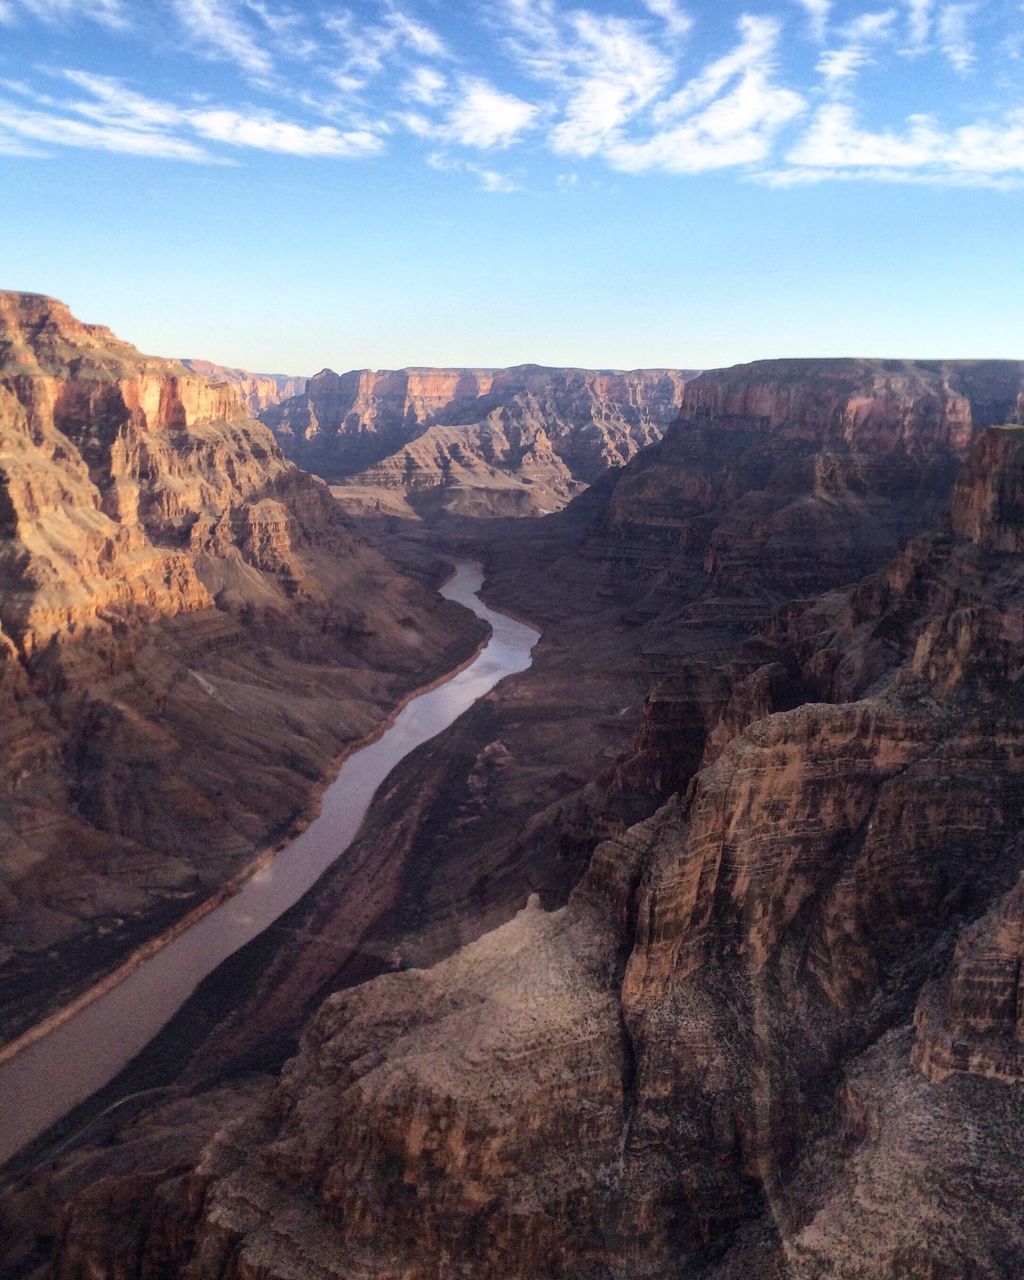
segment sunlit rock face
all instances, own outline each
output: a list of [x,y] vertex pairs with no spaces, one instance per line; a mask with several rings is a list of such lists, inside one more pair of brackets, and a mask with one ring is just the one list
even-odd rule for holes
[[236,389],[249,413],[254,416],[286,399],[300,395],[304,392],[307,384],[307,378],[280,374],[260,374],[233,367],[224,366],[200,359],[186,359],[181,362],[190,371],[213,383],[225,382]]
[[325,484],[286,461],[268,429],[250,416],[235,385],[210,381],[175,361],[150,358],[98,326],[82,324],[59,302],[38,295],[0,292],[0,794],[0,983],[5,991],[3,1039],[124,957],[125,951],[182,915],[299,818],[320,779],[341,750],[377,725],[403,691],[445,669],[471,649],[479,631],[353,537]]
[[262,414],[287,455],[312,471],[344,486],[340,495],[347,505],[358,502],[362,491],[399,491],[416,499],[416,510],[470,516],[543,514],[557,509],[608,469],[620,466],[661,435],[678,413],[687,374],[676,369],[605,372],[526,365],[502,370],[413,368],[395,371],[356,371],[340,375],[326,369],[311,379],[305,392]]

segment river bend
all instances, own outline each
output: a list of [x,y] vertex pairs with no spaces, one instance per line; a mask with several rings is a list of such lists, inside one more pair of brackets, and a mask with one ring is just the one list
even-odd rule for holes
[[412,699],[379,738],[350,756],[324,794],[319,815],[234,895],[144,961],[121,982],[0,1066],[0,1162],[4,1161],[114,1077],[159,1032],[207,975],[289,909],[352,844],[380,784],[407,754],[445,729],[504,677],[528,669],[539,632],[487,606],[478,597],[483,572],[477,564],[462,562],[440,593],[470,609],[490,624],[493,634],[473,662],[444,683]]

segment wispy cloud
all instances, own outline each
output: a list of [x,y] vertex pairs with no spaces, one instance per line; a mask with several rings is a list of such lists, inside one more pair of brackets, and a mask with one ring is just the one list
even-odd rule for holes
[[644,0],[645,7],[654,15],[663,21],[669,34],[676,37],[688,34],[694,26],[694,19],[676,4],[674,0]]
[[420,102],[440,108],[441,114],[428,117],[420,112],[399,112],[398,119],[410,132],[427,139],[479,149],[507,148],[532,126],[538,113],[537,107],[514,95],[502,92],[484,79],[460,77],[449,87],[444,80],[420,80],[413,88]]
[[156,158],[210,163],[214,158],[195,144],[175,136],[116,123],[104,124],[80,120],[70,116],[27,109],[13,103],[0,101],[0,134],[5,133],[22,143],[41,143],[63,147],[74,147]]
[[129,19],[121,0],[4,0],[0,5],[0,23],[10,24],[15,21],[20,10],[25,14],[50,24],[65,24],[78,19],[95,22],[114,30],[123,30],[129,27]]
[[382,137],[370,130],[341,130],[331,125],[309,126],[265,112],[243,112],[232,108],[184,107],[146,97],[115,79],[70,69],[62,76],[89,96],[61,101],[46,94],[34,94],[16,83],[6,82],[6,90],[33,98],[32,107],[0,99],[0,133],[25,141],[203,163],[224,163],[225,156],[204,143],[304,157],[358,158],[375,155],[383,149]]
[[834,92],[844,89],[863,67],[870,65],[875,61],[877,47],[893,38],[898,14],[894,8],[882,11],[865,13],[849,22],[840,32],[841,42],[838,46],[823,53],[818,63],[818,69],[830,90]]
[[273,67],[273,61],[268,51],[258,43],[252,30],[242,17],[235,5],[226,0],[172,0],[172,5],[183,28],[194,45],[212,56],[228,59],[249,73],[264,76],[270,73]]
[[[497,192],[533,184],[537,167],[555,184],[561,171],[591,165],[622,173],[694,174],[723,168],[776,185],[839,179],[1007,186],[1024,176],[1018,66],[1024,42],[986,0],[780,0],[723,23],[721,6],[688,6],[687,0],[621,0],[598,7],[589,0],[492,0],[468,10],[457,26],[434,0],[367,0],[306,5],[294,0],[156,0],[145,6],[122,0],[0,0],[0,25],[20,38],[36,29],[44,40],[67,39],[83,22],[107,27],[110,49],[163,49],[158,66],[162,96],[149,96],[128,78],[95,72],[118,68],[115,55],[56,77],[28,59],[17,70],[26,84],[0,84],[0,151],[6,158],[73,146],[204,163],[234,163],[247,152],[345,161],[407,151],[391,145],[400,130],[422,141],[421,161]],[[978,120],[957,84],[998,58],[1007,111]],[[895,94],[874,92],[882,78],[868,69],[899,74],[901,109],[894,109]],[[220,64],[202,67],[202,80],[188,74],[189,59]],[[1004,0],[1004,9],[1020,17],[1019,0]]]
[[349,10],[343,10],[325,17],[324,28],[337,39],[341,49],[341,60],[330,75],[334,82],[342,91],[355,93],[361,91],[390,65],[410,57],[441,60],[448,58],[448,51],[444,41],[431,27],[401,10],[392,7],[385,11],[379,24],[369,23]]
[[938,26],[938,37],[940,48],[957,71],[966,72],[974,66],[976,59],[975,51],[968,29],[968,21],[975,11],[975,5],[966,3],[953,3],[945,6],[940,15]]
[[472,78],[461,80],[455,104],[449,112],[444,127],[449,139],[467,146],[485,149],[508,146],[525,130],[529,128],[537,113],[537,108],[514,95],[502,92],[484,80]]
[[935,0],[906,0],[908,15],[908,29],[909,51],[914,52],[921,52],[926,48],[930,40]]
[[832,9],[832,0],[797,0],[797,2],[808,14],[812,37],[820,43],[824,42],[827,36],[829,21]]
[[468,173],[478,179],[480,187],[485,191],[491,193],[510,193],[520,189],[519,184],[508,175],[492,168],[459,158],[443,152],[434,152],[427,155],[428,166],[441,172],[450,173]]
[[820,109],[807,133],[786,157],[790,169],[771,175],[777,183],[847,175],[876,175],[883,171],[892,178],[916,179],[934,182],[982,183],[1014,176],[1024,179],[1024,110],[1011,111],[1000,122],[981,122],[945,131],[930,115],[909,116],[902,129],[874,131],[859,127],[853,107],[835,102]]

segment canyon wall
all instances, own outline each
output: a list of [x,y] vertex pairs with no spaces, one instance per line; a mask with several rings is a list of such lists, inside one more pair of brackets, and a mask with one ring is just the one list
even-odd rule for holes
[[949,525],[915,538],[855,585],[784,605],[718,662],[705,650],[700,682],[683,667],[673,679],[702,716],[659,716],[657,697],[648,702],[637,741],[603,780],[607,789],[640,758],[679,788],[651,818],[598,845],[567,905],[547,912],[535,898],[512,920],[431,968],[389,973],[328,998],[272,1091],[214,1139],[185,1174],[105,1179],[75,1198],[63,1222],[55,1273],[64,1280],[108,1272],[148,1280],[176,1266],[197,1279],[315,1275],[382,1280],[636,1278],[907,1280],[1014,1275],[1024,1262],[1019,1206],[1021,886],[1024,863],[1024,570],[1015,539],[1024,519],[1017,478],[1024,456],[1021,432],[980,428],[953,494]]
[[[1024,796],[1020,674],[1024,666],[1024,567],[1000,542],[1024,522],[1024,508],[1004,501],[979,539],[970,524],[912,541],[889,565],[851,589],[784,610],[724,668],[728,732],[710,736],[695,780],[647,821],[600,846],[566,907],[545,912],[534,899],[513,920],[431,969],[389,974],[328,999],[268,1098],[217,1137],[187,1179],[144,1187],[134,1181],[98,1184],[68,1212],[56,1274],[69,1280],[110,1266],[110,1233],[98,1229],[115,1197],[130,1194],[147,1226],[124,1276],[156,1276],[169,1255],[195,1277],[322,1276],[536,1280],[549,1277],[851,1277],[900,1280],[1014,1275],[1024,1259],[1017,1152],[1024,1127],[1018,1008]],[[982,431],[954,498],[955,512],[984,507],[1024,456],[1019,434]],[[785,668],[791,709],[774,709],[764,669]]]
[[184,359],[181,363],[191,372],[213,383],[225,382],[237,389],[244,405],[253,417],[286,399],[304,394],[308,379],[304,377],[276,374],[259,374],[198,359]]
[[8,1039],[124,958],[129,950],[185,914],[300,819],[338,754],[378,726],[405,692],[445,671],[472,650],[482,630],[353,537],[326,486],[285,460],[268,430],[249,416],[235,385],[207,380],[176,362],[149,358],[100,327],[79,323],[62,304],[35,294],[0,293],[0,767],[0,1037]]
[[620,466],[660,436],[677,414],[687,374],[674,370],[606,372],[526,366],[497,370],[446,369],[362,370],[340,375],[326,369],[310,380],[306,392],[262,414],[287,455],[306,468],[343,486],[338,495],[354,509],[380,510],[397,491],[413,497],[416,511],[469,516],[543,514],[558,509],[608,468]]
[[[1021,811],[1021,572],[1017,555],[1019,435],[985,425],[1019,418],[1024,364],[779,361],[706,375],[690,384],[682,421],[623,468],[599,477],[557,517],[431,532],[444,545],[485,549],[490,599],[532,618],[545,632],[530,672],[505,683],[388,784],[351,856],[288,915],[287,930],[227,976],[231,1010],[201,1036],[178,1079],[199,1117],[170,1103],[76,1148],[46,1185],[57,1275],[277,1277],[690,1280],[947,1280],[1015,1275],[1021,1265],[1016,1019]],[[273,1062],[323,994],[331,991],[277,1081],[242,1074]],[[248,1113],[212,1139],[206,1099],[234,1072],[224,1114]]]

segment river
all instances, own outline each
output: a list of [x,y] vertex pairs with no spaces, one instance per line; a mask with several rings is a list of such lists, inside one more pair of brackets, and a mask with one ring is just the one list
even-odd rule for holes
[[483,570],[476,564],[460,561],[455,574],[440,591],[447,598],[464,605],[491,625],[492,636],[473,662],[444,683],[412,699],[380,738],[349,756],[324,794],[319,815],[233,896],[143,962],[121,982],[0,1066],[0,1164],[112,1079],[150,1041],[213,970],[290,908],[353,842],[380,784],[407,754],[445,729],[504,677],[529,668],[539,632],[486,606],[479,598]]

